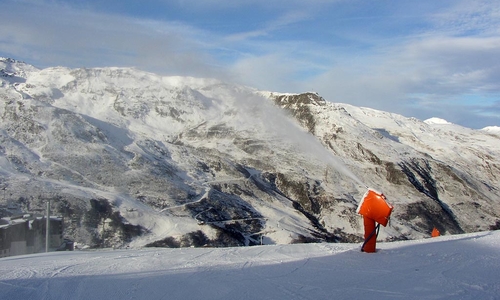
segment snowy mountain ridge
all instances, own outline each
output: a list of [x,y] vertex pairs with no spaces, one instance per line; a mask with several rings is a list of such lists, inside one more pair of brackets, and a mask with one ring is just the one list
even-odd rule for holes
[[65,235],[91,247],[124,246],[226,246],[324,241],[359,242],[362,235],[362,221],[354,210],[367,185],[383,191],[395,207],[390,225],[381,234],[380,238],[387,240],[412,239],[427,236],[435,225],[444,235],[492,229],[500,226],[499,191],[500,152],[498,136],[452,124],[442,127],[394,114],[327,101],[315,93],[285,94],[260,91],[211,79],[167,77],[128,68],[71,69],[59,67],[40,70],[11,59],[0,59],[0,116],[0,177],[5,196],[0,211],[5,215],[23,211],[42,211],[47,198],[54,199],[52,210],[64,216],[67,223]]

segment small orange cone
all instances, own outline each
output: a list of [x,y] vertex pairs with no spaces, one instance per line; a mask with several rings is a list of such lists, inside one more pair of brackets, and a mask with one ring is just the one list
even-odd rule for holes
[[431,237],[436,237],[440,236],[440,234],[439,230],[435,227],[434,227],[431,234]]

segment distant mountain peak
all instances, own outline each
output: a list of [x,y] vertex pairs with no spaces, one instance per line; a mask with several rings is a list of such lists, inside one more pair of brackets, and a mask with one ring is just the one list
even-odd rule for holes
[[452,124],[452,123],[445,120],[441,118],[433,117],[432,118],[426,119],[424,122],[430,125],[433,124],[444,125],[448,124]]
[[10,78],[16,82],[20,79],[24,80],[27,76],[27,73],[39,71],[37,68],[27,63],[10,58],[0,57],[0,77]]
[[488,126],[483,128],[480,130],[488,132],[488,133],[499,134],[500,136],[500,126]]

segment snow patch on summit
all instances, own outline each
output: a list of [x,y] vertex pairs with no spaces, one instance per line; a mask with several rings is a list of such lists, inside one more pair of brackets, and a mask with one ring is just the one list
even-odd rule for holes
[[500,126],[488,126],[480,130],[490,133],[500,135]]
[[434,117],[427,119],[424,121],[425,123],[430,125],[435,124],[441,125],[452,124],[452,123],[440,118]]

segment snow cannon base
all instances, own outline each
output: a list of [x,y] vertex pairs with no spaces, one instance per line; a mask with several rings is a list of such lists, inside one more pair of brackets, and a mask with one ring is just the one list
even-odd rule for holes
[[386,198],[383,194],[376,191],[372,189],[368,189],[360,203],[356,211],[357,213],[362,215],[365,217],[373,220],[385,227],[387,225],[391,212],[392,214],[393,206],[386,202]]

